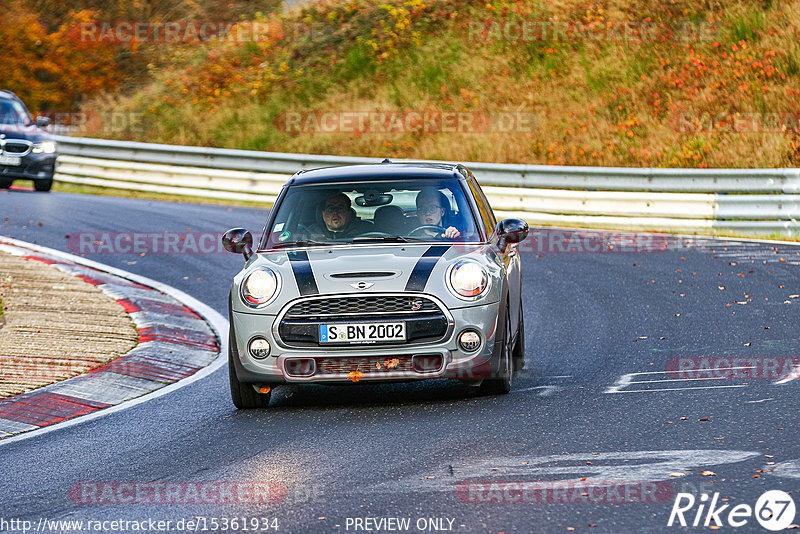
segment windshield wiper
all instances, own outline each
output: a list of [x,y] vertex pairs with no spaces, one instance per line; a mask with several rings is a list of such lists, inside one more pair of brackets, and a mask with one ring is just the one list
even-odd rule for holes
[[398,242],[407,243],[416,241],[415,239],[411,239],[401,236],[393,235],[395,236],[360,236],[352,238],[352,242],[370,242],[374,241],[383,242]]
[[300,241],[282,242],[274,244],[272,248],[276,249],[291,246],[303,247],[310,246],[321,246],[333,244],[333,243],[315,241],[313,240],[298,240]]

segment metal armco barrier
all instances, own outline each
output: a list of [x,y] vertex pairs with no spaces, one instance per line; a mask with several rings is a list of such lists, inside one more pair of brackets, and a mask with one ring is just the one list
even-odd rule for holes
[[[499,217],[517,216],[533,224],[673,232],[715,233],[720,231],[756,235],[780,235],[793,238],[800,234],[800,169],[664,169],[577,167],[480,163],[465,163],[477,177]],[[65,182],[135,190],[224,199],[272,202],[289,176],[299,170],[335,165],[377,163],[380,158],[369,158],[279,153],[142,143],[58,136],[59,154],[56,179]]]

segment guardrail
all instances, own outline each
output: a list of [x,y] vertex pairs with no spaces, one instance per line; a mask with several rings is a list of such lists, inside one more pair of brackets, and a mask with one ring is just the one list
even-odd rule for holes
[[[532,224],[663,231],[712,233],[722,231],[757,235],[772,234],[796,238],[800,233],[800,169],[663,169],[576,167],[479,163],[464,163],[474,172],[499,216],[519,216]],[[292,154],[116,141],[58,136],[59,152],[56,180],[98,186],[224,199],[272,202],[288,177],[298,170],[335,165],[377,163],[377,158]]]

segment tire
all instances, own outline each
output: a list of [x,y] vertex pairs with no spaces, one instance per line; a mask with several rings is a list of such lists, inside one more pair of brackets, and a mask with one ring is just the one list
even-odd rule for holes
[[52,179],[48,180],[38,180],[34,181],[34,187],[36,191],[41,192],[47,192],[51,190],[53,183]]
[[522,301],[520,298],[520,310],[519,308],[520,318],[518,326],[517,341],[514,347],[512,354],[515,372],[524,369],[525,365],[525,345],[524,322],[524,318]]
[[256,392],[252,384],[244,383],[240,382],[236,374],[234,362],[234,357],[229,347],[228,359],[230,388],[233,404],[239,409],[244,409],[265,408],[269,406],[271,393],[263,394]]
[[510,393],[513,377],[514,367],[512,355],[512,341],[509,309],[507,304],[501,352],[501,360],[498,372],[499,376],[496,378],[488,378],[484,380],[480,387],[480,393],[486,395],[502,395]]
[[0,179],[0,189],[8,189],[12,186],[13,180],[9,179]]

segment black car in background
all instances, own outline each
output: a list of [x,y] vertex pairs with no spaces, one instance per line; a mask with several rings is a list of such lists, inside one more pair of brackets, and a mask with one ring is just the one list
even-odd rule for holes
[[8,189],[16,179],[24,179],[33,180],[36,191],[49,191],[52,185],[56,159],[56,144],[51,135],[42,129],[50,124],[47,117],[38,117],[34,121],[24,103],[10,91],[0,90],[0,188]]

